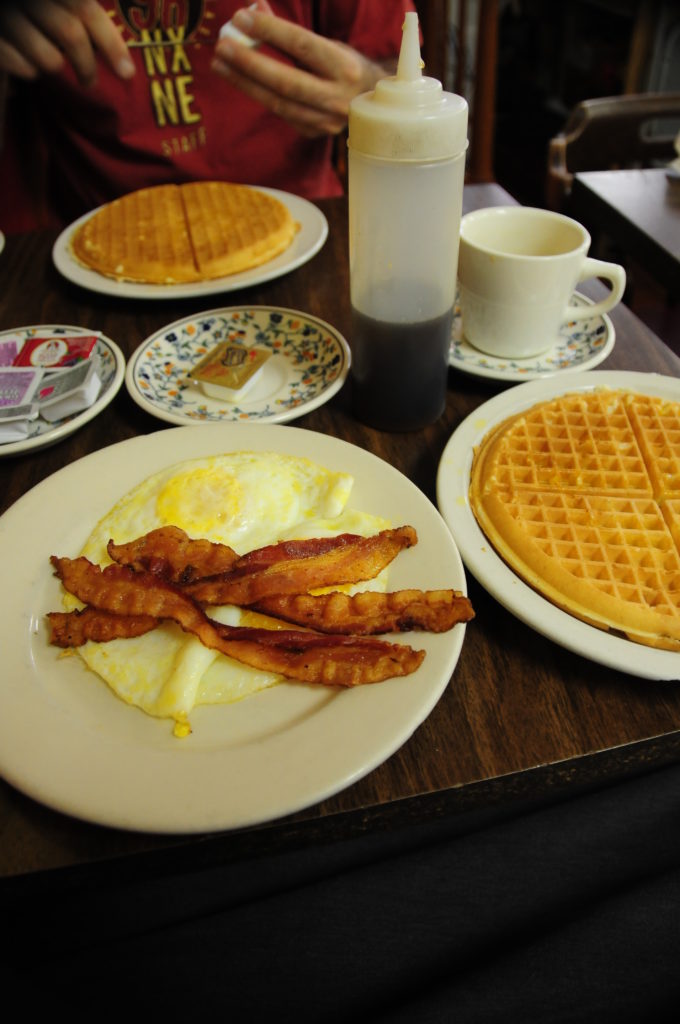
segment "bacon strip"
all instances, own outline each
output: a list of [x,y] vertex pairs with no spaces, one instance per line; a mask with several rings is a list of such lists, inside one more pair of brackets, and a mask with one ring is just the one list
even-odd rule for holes
[[455,590],[425,591],[410,589],[386,593],[364,592],[351,595],[336,591],[321,595],[276,595],[262,599],[253,606],[255,610],[274,616],[285,621],[333,634],[373,635],[382,633],[421,630],[438,633],[447,631],[460,622],[468,622],[475,616],[469,599]]
[[52,556],[51,561],[65,588],[86,604],[117,614],[150,616],[159,619],[172,619],[185,631],[196,635],[204,645],[261,670],[271,671],[299,681],[331,685],[354,686],[412,673],[422,662],[425,652],[364,637],[334,637],[303,631],[232,627],[212,622],[195,602],[174,586],[143,572],[136,572],[125,566],[113,564],[101,569],[84,558],[71,559]]
[[[321,595],[289,595],[266,598],[252,606],[254,610],[282,620],[329,634],[367,636],[390,632],[421,630],[437,633],[447,631],[460,622],[467,622],[474,618],[474,612],[468,598],[453,590],[432,591],[404,590],[386,593],[369,592],[352,595],[337,592]],[[138,636],[156,627],[159,620],[150,616],[116,615],[90,606],[84,610],[48,613],[51,629],[50,642],[56,646],[77,647],[89,640],[106,642],[112,639]]]
[[50,629],[50,644],[64,648],[77,647],[90,640],[98,642],[108,642],[114,639],[140,636],[154,629],[158,624],[159,619],[146,615],[119,615],[91,607],[69,612],[47,612]]
[[229,546],[212,542],[208,540],[191,538],[181,529],[175,526],[164,526],[151,531],[145,535],[127,543],[117,544],[111,539],[107,546],[109,557],[117,563],[128,565],[138,571],[149,571],[170,582],[186,584],[203,577],[216,575],[228,571],[239,559],[238,554]]
[[248,606],[273,595],[302,594],[314,589],[372,579],[402,551],[417,542],[417,535],[413,527],[405,526],[368,537],[345,534],[333,538],[283,542],[256,550],[240,558],[229,572],[216,577],[202,579],[188,585],[184,591],[200,603],[206,605],[235,604],[239,606]]

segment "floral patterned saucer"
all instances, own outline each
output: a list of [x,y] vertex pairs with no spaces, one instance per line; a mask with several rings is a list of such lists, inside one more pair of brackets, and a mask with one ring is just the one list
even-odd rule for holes
[[[349,346],[343,337],[329,324],[307,313],[276,307],[252,306],[216,309],[176,321],[153,334],[140,346],[129,360],[126,375],[126,385],[133,400],[144,410],[162,420],[182,425],[236,421],[282,422],[294,419],[325,403],[340,389],[348,374],[351,358]],[[208,397],[188,379],[188,374],[211,350],[224,340],[268,350],[271,354],[256,381],[237,401]]]
[[[597,366],[610,354],[615,342],[615,330],[608,315],[597,315],[589,319],[571,322],[562,326],[558,343],[551,349],[539,355],[526,359],[509,360],[487,355],[476,349],[463,337],[459,301],[456,301],[449,359],[449,365],[466,373],[513,383],[550,376],[567,371],[585,371]],[[576,292],[571,300],[574,305],[591,305],[591,300]]]

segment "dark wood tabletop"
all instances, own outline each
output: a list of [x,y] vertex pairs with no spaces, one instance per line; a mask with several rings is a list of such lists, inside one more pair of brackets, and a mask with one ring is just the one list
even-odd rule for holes
[[570,201],[570,213],[585,224],[592,232],[601,232],[617,243],[628,255],[642,265],[677,299],[680,294],[680,179],[670,180],[664,168],[582,172],[575,174]]
[[[680,756],[680,685],[649,681],[605,667],[557,645],[517,620],[468,575],[468,589],[475,610],[453,678],[434,710],[401,749],[363,779],[314,807],[260,827],[206,836],[160,836],[124,832],[79,821],[40,805],[5,782],[0,782],[0,877],[28,884],[52,884],[99,870],[164,871],[170,863],[199,864],[216,857],[223,861],[429,821],[444,815],[468,816],[571,793],[676,761]],[[329,221],[329,236],[322,250],[307,264],[279,279],[226,296],[168,302],[117,300],[87,291],[64,280],[51,263],[53,233],[10,236],[0,259],[0,329],[40,323],[63,323],[101,330],[130,355],[149,334],[185,314],[239,302],[276,304],[317,314],[350,337],[346,205],[342,199],[319,202]],[[469,413],[501,389],[500,383],[450,370],[446,411],[434,425],[412,434],[378,432],[352,419],[348,385],[328,403],[295,421],[296,426],[338,436],[386,460],[415,482],[434,504],[438,462],[453,431]],[[73,460],[113,443],[164,428],[164,424],[142,411],[123,389],[99,416],[56,445],[0,460],[0,512],[32,487]],[[623,305],[611,313],[617,344],[601,368],[645,371],[680,377],[680,360]],[[513,201],[498,185],[466,186],[465,210]],[[2,603],[12,601],[12,580],[4,580]],[[600,295],[601,285],[591,285],[591,295]]]

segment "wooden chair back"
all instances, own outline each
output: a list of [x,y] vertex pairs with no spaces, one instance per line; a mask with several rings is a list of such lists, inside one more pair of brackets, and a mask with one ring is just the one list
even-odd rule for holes
[[671,160],[675,157],[674,140],[680,126],[680,93],[642,93],[584,100],[572,110],[563,130],[549,142],[546,187],[546,204],[553,209],[562,209],[569,195],[574,174],[580,171],[638,167],[652,167]]

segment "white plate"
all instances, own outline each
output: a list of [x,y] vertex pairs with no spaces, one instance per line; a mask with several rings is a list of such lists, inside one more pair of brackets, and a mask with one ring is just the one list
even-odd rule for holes
[[567,381],[560,379],[530,382],[507,390],[484,403],[464,420],[451,437],[442,455],[437,476],[437,498],[439,507],[456,541],[466,566],[491,595],[516,616],[540,633],[566,648],[606,666],[649,679],[678,679],[680,675],[680,657],[674,652],[659,650],[641,645],[588,625],[556,607],[520,579],[495,551],[479,527],[470,506],[468,493],[474,448],[495,425],[539,402],[570,392],[591,390],[598,387],[621,388],[680,401],[680,380],[660,375],[621,371],[597,371],[573,376]]
[[71,282],[98,293],[126,298],[149,299],[172,299],[207,296],[232,291],[268,281],[292,271],[312,258],[322,248],[328,233],[328,223],[323,213],[312,203],[298,196],[275,189],[261,188],[259,190],[279,198],[288,207],[299,228],[291,245],[279,256],[258,267],[222,278],[181,284],[159,285],[117,281],[83,266],[72,253],[70,241],[75,230],[97,211],[91,211],[79,218],[61,232],[53,247],[53,261],[58,271]]
[[5,238],[4,233],[0,231],[0,252],[2,252],[4,248],[5,244]]
[[[547,377],[557,374],[592,369],[604,361],[613,349],[615,341],[615,330],[608,315],[600,315],[581,321],[572,321],[561,328],[559,341],[552,349],[538,356],[525,359],[509,360],[487,355],[474,348],[463,336],[460,306],[457,300],[455,307],[449,365],[468,374],[514,383]],[[572,298],[573,305],[592,305],[592,300],[576,292]]]
[[[316,317],[295,310],[264,306],[240,306],[212,310],[178,320],[154,333],[140,345],[128,362],[126,385],[133,400],[147,412],[165,421],[180,425],[191,425],[233,421],[244,422],[263,421],[274,423],[292,420],[328,401],[342,386],[349,370],[351,355],[347,342],[332,326]],[[237,403],[206,397],[198,387],[186,383],[186,375],[212,347],[234,336],[244,344],[269,350],[272,356],[264,365],[260,375]]]
[[29,450],[54,444],[74,432],[99,414],[113,399],[121,387],[125,373],[125,359],[120,349],[112,340],[93,330],[67,325],[34,325],[0,332],[0,338],[7,335],[18,335],[28,339],[37,332],[48,331],[53,334],[82,335],[98,334],[98,338],[92,357],[95,361],[97,372],[102,384],[98,398],[90,407],[75,415],[50,423],[39,418],[31,422],[28,436],[20,440],[0,445],[0,457],[18,454]]
[[431,712],[452,677],[465,635],[462,624],[445,634],[407,634],[400,639],[428,652],[422,667],[413,675],[346,691],[287,682],[233,705],[196,708],[192,713],[192,734],[184,740],[173,737],[169,721],[154,719],[120,701],[77,657],[64,657],[47,643],[44,614],[60,606],[60,589],[49,564],[50,554],[76,555],[97,520],[130,488],[161,467],[189,458],[233,450],[272,450],[306,457],[356,478],[349,506],[390,518],[395,525],[409,523],[417,529],[420,542],[394,559],[389,586],[466,589],[462,562],[447,527],[434,506],[414,484],[378,457],[333,437],[288,426],[228,424],[167,429],[110,446],[69,465],[31,490],[0,518],[0,563],[12,590],[0,620],[3,671],[0,675],[0,773],[16,788],[51,807],[95,823],[150,832],[185,833],[254,825],[310,806],[357,781],[395,752]]

